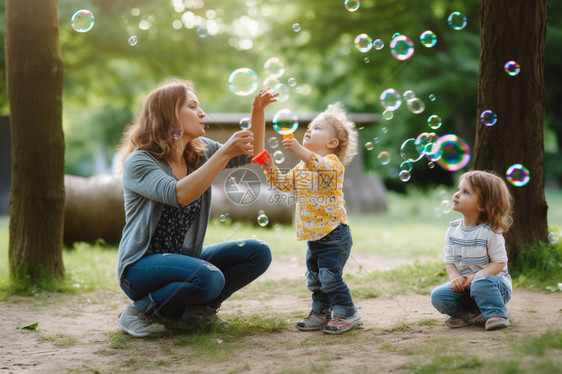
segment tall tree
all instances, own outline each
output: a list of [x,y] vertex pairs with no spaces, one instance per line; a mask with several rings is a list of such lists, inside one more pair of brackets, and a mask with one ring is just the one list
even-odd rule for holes
[[[480,8],[481,47],[478,97],[477,104],[478,119],[483,110],[493,110],[499,118],[494,126],[486,126],[479,122],[477,126],[473,167],[477,169],[492,169],[503,175],[512,164],[523,164],[530,172],[530,181],[526,185],[519,187],[509,186],[515,201],[514,224],[505,237],[510,261],[515,262],[521,245],[547,241],[547,207],[544,191],[545,184],[544,167],[544,147],[543,130],[545,111],[544,65],[547,12],[549,0],[524,1],[498,0],[481,0]],[[521,66],[520,74],[512,76],[503,71],[504,64],[512,59]]]
[[62,257],[63,219],[65,193],[64,188],[64,140],[62,128],[62,105],[63,67],[59,42],[59,27],[57,14],[58,0],[6,0],[6,24],[5,47],[8,95],[10,106],[10,123],[12,158],[12,168],[9,234],[9,248],[10,274],[13,281],[28,279],[35,281],[45,278],[62,277],[64,273]]

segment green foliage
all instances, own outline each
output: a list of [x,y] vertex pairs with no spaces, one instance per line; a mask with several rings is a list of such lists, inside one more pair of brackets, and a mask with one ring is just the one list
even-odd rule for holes
[[533,245],[525,246],[520,248],[516,264],[516,267],[509,269],[515,285],[517,286],[535,288],[551,291],[561,291],[558,287],[558,283],[562,282],[562,243],[554,244],[541,243]]

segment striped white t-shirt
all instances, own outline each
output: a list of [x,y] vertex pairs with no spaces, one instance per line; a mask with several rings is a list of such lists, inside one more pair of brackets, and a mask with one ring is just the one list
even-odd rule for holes
[[[466,228],[462,226],[462,218],[450,223],[450,226],[447,232],[444,250],[444,260],[446,264],[455,264],[459,272],[463,276],[467,276],[476,273],[484,268],[489,262],[505,262],[506,264],[502,270],[497,276],[512,290],[512,282],[508,270],[507,263],[508,259],[503,235],[492,231],[489,224],[481,224],[474,227]],[[476,281],[479,277],[477,276],[474,280]]]

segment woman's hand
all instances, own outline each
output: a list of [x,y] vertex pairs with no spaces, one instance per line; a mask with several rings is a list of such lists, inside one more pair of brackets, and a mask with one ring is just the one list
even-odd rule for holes
[[279,95],[279,93],[273,93],[273,92],[270,88],[266,87],[266,88],[258,92],[254,98],[252,102],[252,107],[256,109],[263,109],[268,105],[273,102],[276,102]]
[[222,147],[225,152],[231,157],[234,157],[239,155],[244,154],[250,155],[254,153],[254,148],[253,143],[254,137],[252,132],[248,130],[240,130],[242,131],[235,132]]

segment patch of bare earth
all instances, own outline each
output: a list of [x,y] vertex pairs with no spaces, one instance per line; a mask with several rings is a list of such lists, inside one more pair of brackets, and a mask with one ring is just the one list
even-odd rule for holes
[[[444,326],[445,316],[439,314],[431,305],[428,296],[412,294],[391,297],[382,293],[381,297],[357,301],[365,328],[338,336],[326,335],[320,332],[301,332],[293,327],[298,318],[293,316],[308,313],[311,299],[291,294],[280,294],[275,297],[255,299],[248,292],[248,297],[225,301],[220,313],[223,317],[259,314],[266,316],[270,314],[291,316],[288,330],[268,333],[257,332],[230,340],[226,337],[217,341],[218,349],[228,352],[228,359],[202,356],[189,344],[168,345],[164,350],[159,339],[126,339],[126,346],[116,346],[115,341],[122,334],[115,322],[118,314],[129,302],[120,290],[77,295],[54,295],[47,299],[15,297],[0,303],[0,373],[120,372],[189,373],[285,373],[314,372],[345,373],[402,372],[413,365],[429,363],[435,355],[446,355],[451,341],[460,341],[467,357],[476,356],[480,360],[491,360],[509,352],[511,343],[540,335],[551,330],[562,330],[562,293],[548,294],[517,289],[508,305],[512,326],[504,330],[485,332],[480,326],[452,330]],[[276,261],[260,280],[302,277],[302,265],[294,267],[287,261]],[[40,323],[36,331],[16,329],[36,322]],[[387,265],[382,258],[378,263],[381,268]]]

